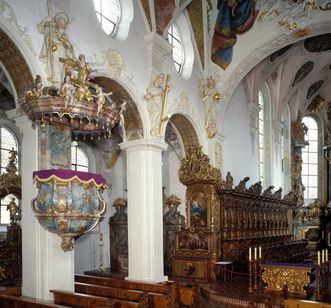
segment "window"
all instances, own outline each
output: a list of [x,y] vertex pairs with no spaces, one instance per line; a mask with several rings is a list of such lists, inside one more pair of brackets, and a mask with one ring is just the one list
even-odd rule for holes
[[177,26],[174,22],[173,24],[170,25],[170,26],[167,34],[169,43],[173,46],[172,52],[172,56],[177,72],[181,74],[182,70],[185,58],[184,49],[183,47],[181,35]]
[[118,0],[94,0],[94,4],[98,20],[100,24],[106,33],[107,35],[111,35],[115,33],[116,31],[117,26],[121,18],[121,8],[120,4]]
[[316,120],[313,118],[308,116],[303,118],[303,123],[307,126],[308,130],[306,138],[309,144],[302,150],[302,182],[305,188],[304,195],[304,199],[313,199],[318,197],[318,144],[318,126]]
[[1,208],[0,213],[0,224],[3,225],[8,225],[10,222],[10,213],[7,209],[8,204],[12,201],[12,198],[14,198],[15,203],[18,204],[18,199],[13,195],[7,195],[5,198],[1,199],[0,208]]
[[89,165],[88,158],[86,153],[82,148],[78,146],[77,142],[73,142],[71,148],[71,165],[72,165],[71,169],[75,171],[81,171],[88,172],[89,170]]
[[264,104],[262,91],[259,91],[258,100],[260,111],[259,110],[258,121],[258,127],[259,137],[258,141],[259,145],[259,170],[260,180],[263,187],[264,181]]
[[1,163],[0,168],[0,172],[1,174],[6,172],[6,167],[9,162],[10,152],[13,148],[16,152],[18,149],[17,142],[15,137],[13,133],[6,128],[0,126],[0,134],[1,146],[0,159]]

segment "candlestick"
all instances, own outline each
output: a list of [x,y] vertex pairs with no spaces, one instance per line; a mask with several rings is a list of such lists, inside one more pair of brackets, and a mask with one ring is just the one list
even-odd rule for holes
[[249,247],[249,261],[252,261],[252,254],[251,247]]
[[257,247],[255,247],[254,250],[254,256],[255,256],[254,260],[257,260]]
[[260,245],[259,247],[259,259],[263,258],[262,257],[262,249]]
[[99,248],[99,272],[105,272],[105,269],[103,255],[103,245],[104,247],[103,240],[103,235],[100,231],[99,239],[100,237]]
[[324,264],[325,259],[324,258],[324,250],[322,250],[322,262],[320,263]]
[[317,258],[318,256],[317,263],[319,266],[320,264],[320,251],[318,251]]

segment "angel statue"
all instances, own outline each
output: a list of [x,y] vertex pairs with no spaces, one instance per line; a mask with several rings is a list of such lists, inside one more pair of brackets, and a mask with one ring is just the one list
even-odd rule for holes
[[216,117],[215,103],[219,103],[220,99],[220,95],[218,91],[216,89],[216,81],[210,75],[210,77],[205,80],[207,81],[202,81],[201,86],[201,96],[204,107],[205,115],[205,127],[207,131],[207,134],[209,138],[213,138],[215,136],[216,132],[216,122],[215,115]]
[[27,101],[37,99],[42,93],[42,80],[40,75],[36,75],[34,82],[34,85],[31,90],[27,91],[26,94],[26,99]]
[[[103,92],[103,88],[98,85],[96,85],[96,95],[94,95],[92,94],[93,97],[97,98],[96,102],[97,106],[97,114],[98,116],[102,109],[102,108],[105,103],[106,97],[112,96],[113,92],[105,93]],[[110,101],[112,104],[112,101],[110,97]]]
[[69,23],[69,18],[66,14],[62,12],[55,15],[53,22],[50,12],[50,7],[49,9],[49,13],[38,25],[38,31],[44,35],[44,40],[40,54],[39,59],[44,63],[47,74],[48,79],[52,85],[59,86],[64,79],[64,73],[62,65],[59,60],[59,58],[74,58],[74,52],[73,47],[67,36],[65,32],[66,28]]
[[59,58],[59,60],[63,65],[66,75],[69,75],[71,79],[78,88],[75,93],[75,98],[79,101],[86,100],[93,103],[93,97],[91,92],[89,89],[89,85],[92,85],[88,81],[89,74],[92,72],[90,65],[86,62],[84,54],[80,54],[78,60],[74,58]]

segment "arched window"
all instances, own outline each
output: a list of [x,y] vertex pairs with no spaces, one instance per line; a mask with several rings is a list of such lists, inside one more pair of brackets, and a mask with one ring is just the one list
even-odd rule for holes
[[172,56],[176,69],[178,73],[181,73],[184,63],[185,59],[185,55],[180,32],[176,23],[172,23],[169,28],[167,33],[169,42],[173,47],[172,52]]
[[6,172],[6,166],[8,165],[10,154],[10,152],[13,148],[16,152],[18,149],[18,147],[15,135],[8,129],[6,127],[0,126],[0,136],[1,146],[0,159],[1,163],[0,168],[0,172],[1,174],[5,172]]
[[258,124],[259,140],[258,138],[259,150],[259,176],[263,187],[264,181],[264,170],[265,172],[264,163],[264,101],[262,91],[259,91],[258,98],[258,102],[260,110],[259,111],[258,119],[259,119]]
[[116,31],[117,26],[120,21],[121,17],[121,7],[119,1],[120,0],[94,0],[95,12],[96,10],[97,17],[100,24],[106,33],[107,35],[111,35],[115,33]]
[[303,123],[307,126],[308,130],[306,140],[310,144],[303,148],[302,153],[302,182],[305,188],[304,195],[304,199],[314,199],[318,197],[318,126],[316,121],[313,117],[307,116],[303,118]]
[[88,172],[89,170],[89,164],[88,157],[86,153],[82,148],[78,146],[77,142],[73,142],[71,148],[71,169],[77,171],[81,171]]

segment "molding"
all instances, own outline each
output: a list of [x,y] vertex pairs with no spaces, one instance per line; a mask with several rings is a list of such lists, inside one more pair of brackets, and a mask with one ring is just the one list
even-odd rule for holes
[[153,151],[160,152],[167,150],[168,144],[161,140],[157,139],[144,139],[142,140],[137,140],[126,142],[121,143],[120,146],[121,149],[127,151],[125,152],[144,151],[148,151],[152,150]]

